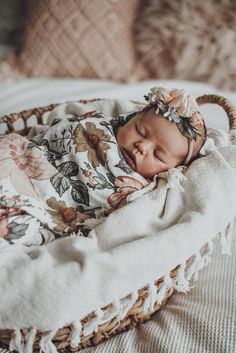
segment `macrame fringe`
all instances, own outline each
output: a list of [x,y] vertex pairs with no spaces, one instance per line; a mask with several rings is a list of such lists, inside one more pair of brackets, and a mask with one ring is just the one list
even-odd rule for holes
[[17,351],[20,353],[32,353],[33,349],[33,345],[34,341],[37,331],[35,328],[31,328],[28,332],[24,337],[24,339],[23,340],[23,336],[20,330],[18,329],[14,330],[14,335],[10,341],[9,345],[9,349],[12,351]]
[[119,303],[118,307],[117,305],[118,310],[118,314],[117,314],[120,321],[124,319],[129,311],[135,303],[137,301],[138,297],[138,291],[133,291],[129,296],[122,299],[115,303]]
[[112,303],[104,310],[102,319],[101,320],[101,324],[105,323],[109,321],[113,318],[119,315],[120,307],[120,300],[118,299]]
[[149,283],[147,289],[147,297],[146,297],[144,302],[143,309],[144,313],[147,313],[149,311],[153,311],[154,306],[155,306],[157,294],[157,288],[155,284],[156,283]]
[[187,267],[186,274],[186,279],[189,281],[192,277],[195,280],[197,280],[198,274],[198,267],[201,260],[201,256],[199,252],[198,252],[193,255],[193,257],[192,262],[188,268]]
[[172,282],[172,278],[171,280],[169,273],[164,276],[164,278],[163,282],[160,287],[160,288],[157,293],[156,302],[159,304],[161,304],[164,298],[166,292],[173,286]]
[[16,350],[17,351],[20,353],[23,353],[23,348],[22,335],[20,330],[19,329],[15,329],[17,330],[14,330],[14,335],[11,339],[9,345],[9,349],[12,351]]
[[172,281],[174,287],[177,291],[186,293],[187,292],[190,290],[189,281],[186,277],[186,272],[185,270],[186,266],[186,262],[185,262],[181,264],[178,270],[176,277],[174,277]]
[[[213,250],[213,241],[209,241],[205,246],[203,253],[199,251],[192,256],[191,263],[189,264],[185,261],[179,265],[179,267],[175,277],[171,278],[169,273],[164,276],[163,281],[157,289],[155,282],[150,282],[147,287],[147,296],[144,301],[143,312],[146,313],[153,311],[156,303],[161,305],[166,293],[170,288],[174,287],[177,291],[186,293],[192,288],[189,283],[192,278],[195,282],[198,278],[198,272],[207,265],[211,261],[211,257]],[[104,310],[100,309],[100,308],[94,312],[94,317],[82,327],[81,321],[79,320],[73,323],[69,339],[72,348],[77,348],[80,343],[81,333],[85,336],[98,331],[98,326],[107,322],[117,316],[120,321],[123,320],[138,298],[138,290],[136,290],[127,296],[121,299],[116,300]],[[9,349],[18,351],[20,353],[32,353],[34,341],[37,329],[31,328],[25,336],[23,341],[22,332],[18,329],[14,330],[14,337],[10,340]],[[231,239],[233,230],[234,220],[232,220],[227,226],[225,230],[219,233],[221,241],[222,254],[230,254]],[[51,331],[46,335],[42,336],[40,342],[40,353],[57,353],[57,349],[52,342],[52,339],[56,333],[56,331]]]
[[234,221],[231,221],[227,226],[225,230],[219,233],[221,246],[222,254],[228,254],[230,257],[231,253],[231,245],[233,229]]
[[86,336],[92,333],[93,332],[98,332],[98,325],[101,324],[102,319],[103,315],[103,311],[99,308],[94,313],[94,317],[90,319],[90,321],[85,324],[83,330],[84,335]]
[[71,348],[77,348],[80,343],[81,339],[82,325],[80,321],[81,320],[77,320],[79,321],[73,322],[72,327],[69,338]]
[[205,253],[203,257],[203,265],[204,265],[203,267],[207,266],[211,261],[211,257],[213,252],[214,244],[213,246],[213,242],[211,239],[206,245],[206,249]]
[[[109,321],[115,317],[119,317],[118,318],[119,321],[123,320],[138,298],[138,291],[134,291],[126,297],[121,299],[116,300],[104,310],[99,309],[94,313],[95,315],[91,320],[84,325],[83,330],[83,334],[86,336],[92,333],[93,332],[97,332],[98,328],[98,325],[101,325]],[[80,333],[82,332],[81,330]]]
[[46,335],[42,336],[40,340],[40,349],[39,353],[58,353],[58,352],[55,346],[52,342],[52,340],[55,335],[57,331],[56,329],[55,331],[51,331]]
[[24,350],[23,348],[24,353],[31,353],[33,351],[33,347],[34,341],[37,331],[35,328],[31,328],[33,329],[30,329],[28,333],[27,333],[25,337],[25,341]]

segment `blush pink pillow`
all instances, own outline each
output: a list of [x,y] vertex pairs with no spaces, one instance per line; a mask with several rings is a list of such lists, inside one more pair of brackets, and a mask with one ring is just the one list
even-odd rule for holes
[[133,33],[133,22],[135,17],[138,0],[101,0],[97,1],[79,0],[66,1],[62,0],[29,0],[26,26],[21,50],[1,66],[1,76],[9,77],[13,76],[68,77],[83,77],[129,81],[149,78],[147,72],[137,58],[134,50]]

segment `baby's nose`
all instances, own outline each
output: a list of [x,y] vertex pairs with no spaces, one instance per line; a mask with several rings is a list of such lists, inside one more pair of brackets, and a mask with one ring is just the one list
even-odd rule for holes
[[144,155],[146,155],[150,146],[148,145],[150,145],[148,141],[141,141],[143,142],[139,142],[135,144],[135,147],[137,150],[138,151]]

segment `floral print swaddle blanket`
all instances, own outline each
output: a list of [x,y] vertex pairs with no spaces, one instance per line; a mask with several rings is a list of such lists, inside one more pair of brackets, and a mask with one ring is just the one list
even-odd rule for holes
[[0,137],[0,236],[10,243],[18,243],[26,245],[40,245],[57,237],[80,232],[85,236],[96,219],[107,215],[114,210],[126,204],[126,199],[129,194],[141,189],[148,184],[147,180],[130,168],[123,157],[116,140],[113,128],[112,119],[94,111],[82,115],[60,119],[54,119],[48,128],[32,138],[26,138],[14,133]]

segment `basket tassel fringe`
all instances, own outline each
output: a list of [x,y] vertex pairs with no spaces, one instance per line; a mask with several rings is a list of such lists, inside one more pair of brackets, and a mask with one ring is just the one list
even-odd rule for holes
[[[56,330],[54,331],[50,331],[47,335],[43,336],[42,337],[40,341],[40,353],[57,353],[57,350],[55,346],[52,342],[52,340],[55,335],[57,331]],[[25,351],[24,353],[26,353]]]
[[174,288],[178,291],[186,293],[187,292],[190,290],[189,281],[186,277],[185,269],[186,267],[186,262],[185,262],[180,265],[178,272],[176,276],[173,280]]
[[148,284],[147,291],[147,297],[146,297],[144,302],[143,311],[144,313],[148,313],[148,311],[152,311],[154,307],[156,300],[157,291],[157,287],[156,287],[155,283],[152,282]]
[[159,304],[161,304],[165,296],[165,293],[172,287],[173,287],[172,281],[169,274],[167,274],[164,276],[164,280],[157,294],[156,302]]
[[233,220],[232,222],[228,224],[225,231],[219,233],[221,241],[222,254],[226,254],[231,255],[231,244],[233,229]]
[[[213,242],[209,241],[206,245],[205,251],[201,255],[200,251],[194,254],[190,265],[188,267],[186,261],[179,265],[179,267],[175,277],[171,278],[169,273],[164,276],[163,281],[157,289],[155,282],[150,282],[147,287],[147,295],[145,299],[143,309],[144,313],[152,312],[156,303],[161,305],[166,293],[170,288],[174,287],[177,291],[186,293],[192,288],[189,283],[191,279],[197,280],[198,276],[198,271],[205,267],[210,262],[213,249]],[[123,320],[138,298],[138,290],[134,291],[126,297],[115,301],[104,310],[99,309],[94,312],[94,317],[87,323],[85,323],[84,328],[79,320],[73,323],[70,335],[70,344],[72,348],[76,348],[80,345],[81,333],[85,336],[98,331],[98,326],[116,317],[120,320]],[[36,329],[32,327],[24,337],[19,329],[14,329],[14,337],[11,338],[9,346],[10,350],[15,350],[21,353],[32,353],[33,349],[33,344],[36,334]],[[218,234],[220,236],[222,253],[230,255],[230,248],[234,219],[227,225],[226,229]],[[40,340],[40,353],[57,353],[57,350],[52,340],[56,333],[56,330],[43,335]]]
[[80,321],[79,320],[75,322],[74,321],[72,328],[69,339],[70,340],[70,344],[72,348],[77,348],[81,341],[81,337],[80,337],[82,330],[82,325]]

